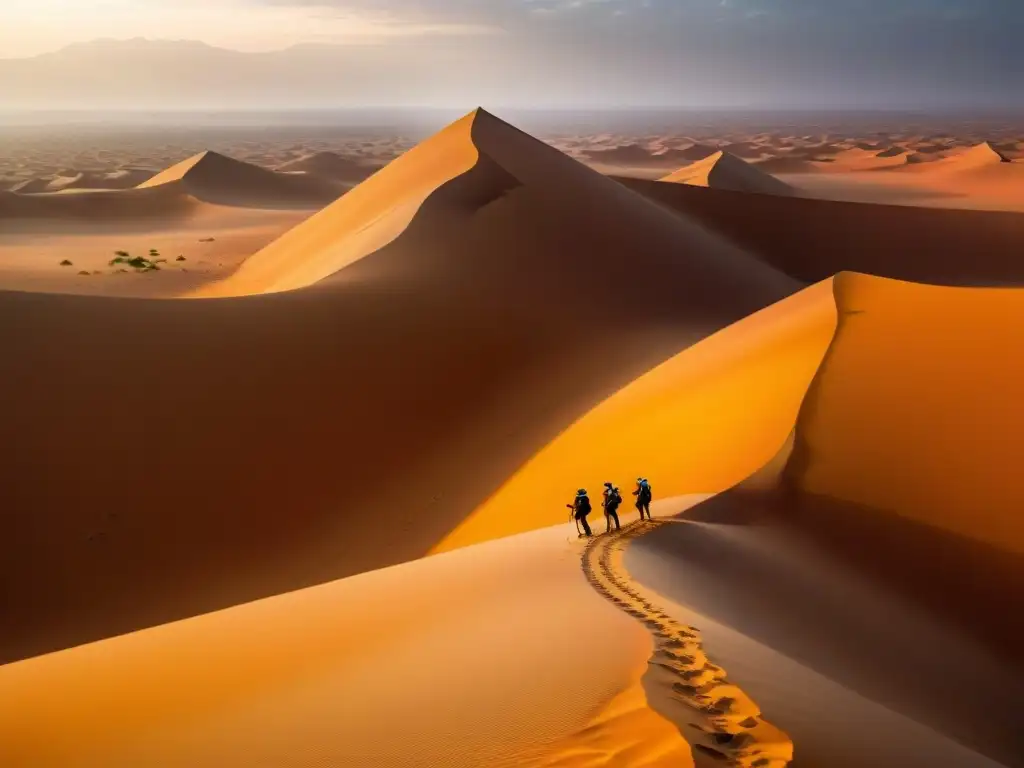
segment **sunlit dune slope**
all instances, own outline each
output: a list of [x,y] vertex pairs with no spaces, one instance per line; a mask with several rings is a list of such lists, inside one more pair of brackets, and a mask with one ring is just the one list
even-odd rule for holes
[[323,205],[339,197],[346,190],[344,186],[316,176],[279,173],[209,151],[205,151],[187,159],[157,174],[137,187],[141,189],[171,185],[179,186],[198,199],[208,202],[225,205],[279,207],[303,207]]
[[[377,260],[380,267],[393,264],[409,279],[411,269],[422,279],[441,266],[411,252],[413,244],[425,238],[434,249],[443,241],[446,264],[461,269],[493,269],[496,263],[505,263],[528,275],[550,270],[577,269],[581,288],[601,272],[582,269],[583,253],[606,253],[618,247],[631,254],[616,265],[624,286],[641,277],[647,267],[675,269],[685,261],[689,270],[753,269],[748,281],[780,284],[777,273],[758,264],[737,249],[727,249],[689,221],[672,224],[663,211],[560,152],[507,125],[483,110],[476,110],[396,160],[341,199],[247,260],[236,273],[213,291],[228,295],[287,290],[306,286],[326,278],[404,234],[401,257]],[[673,258],[657,243],[683,236],[688,239],[685,253]],[[408,227],[421,208],[423,225]],[[490,248],[487,258],[468,255]],[[451,255],[457,249],[467,254],[458,258]],[[532,290],[544,290],[539,280]]]
[[718,151],[701,160],[664,177],[659,181],[764,194],[789,195],[793,192],[791,187],[760,168],[728,152]]
[[45,219],[62,220],[78,220],[98,223],[122,221],[171,220],[183,217],[194,212],[201,203],[181,188],[173,185],[159,188],[92,191],[76,190],[72,193],[21,194],[9,192],[0,192],[0,219],[9,221]]
[[1024,373],[1024,358],[1011,352],[1024,344],[1024,291],[1013,289],[955,289],[875,279],[846,273],[835,280],[840,322],[835,342],[810,393],[799,427],[797,448],[804,455],[795,478],[801,490],[889,511],[1024,555],[1024,477],[1017,471],[1019,438],[1024,432],[1024,406],[1018,389]]
[[[651,648],[646,628],[599,596],[580,575],[577,541],[567,542],[563,529],[548,529],[378,571],[101,642],[0,667],[0,753],[9,768],[95,768],[269,766],[280,768],[439,766],[516,768],[529,765],[578,765],[573,756],[598,748],[608,760],[648,768],[692,765],[688,748],[674,726],[647,708],[640,680]],[[601,639],[582,653],[564,653],[583,636]]]
[[801,401],[832,338],[837,318],[829,279],[735,323],[647,373],[586,414],[542,450],[437,547],[441,550],[532,528],[559,514],[577,486],[585,487],[599,500],[603,482],[612,481],[628,492],[636,476],[645,475],[657,488],[658,496],[720,492],[746,479],[778,454],[794,427]]
[[951,155],[933,163],[927,170],[938,171],[976,170],[993,166],[1009,164],[1010,160],[1002,153],[996,149],[987,141]]
[[[479,152],[470,134],[478,114],[471,113],[391,162],[384,172],[372,176],[339,200],[253,256],[228,281],[203,291],[200,295],[232,295],[290,289],[311,284],[337,271],[352,262],[389,244],[405,230],[428,197],[444,184],[470,171],[479,161]],[[502,195],[504,180],[495,173],[488,190]]]
[[[606,396],[703,337],[793,292],[800,285],[709,233],[481,111],[443,133],[462,135],[449,154],[418,152],[423,170],[403,164],[384,169],[367,182],[382,190],[393,170],[401,179],[391,193],[401,193],[408,179],[425,179],[427,187],[454,178],[425,200],[402,232],[365,238],[389,207],[358,189],[284,237],[297,247],[270,246],[235,276],[249,289],[293,287],[329,276],[309,289],[223,300],[161,301],[0,293],[0,324],[14,328],[0,360],[0,398],[18,406],[0,424],[0,442],[20,448],[0,469],[0,507],[7,513],[0,551],[4,659],[25,656],[408,560],[430,551],[541,447]],[[361,219],[347,209],[352,200],[365,211]]]
[[1020,642],[1020,612],[1010,607],[1024,604],[1024,487],[1018,467],[1024,410],[1019,391],[1024,362],[1014,352],[1024,340],[1024,291],[1017,289],[971,289],[928,286],[843,274],[834,281],[840,320],[836,337],[806,398],[798,424],[794,448],[785,472],[785,513],[831,549],[913,599],[1024,670],[1024,647]]
[[[915,281],[954,285],[991,285],[1024,284],[1024,262],[1016,255],[1024,252],[1024,214],[1010,212],[924,208],[748,194],[652,181],[618,178],[622,184],[734,241],[748,252],[792,276],[813,283],[845,270]],[[1024,170],[1014,163],[994,170]]]

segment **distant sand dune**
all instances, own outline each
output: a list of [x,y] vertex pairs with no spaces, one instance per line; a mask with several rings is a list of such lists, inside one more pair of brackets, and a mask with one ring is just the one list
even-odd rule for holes
[[173,184],[181,187],[197,199],[216,204],[252,207],[308,207],[322,205],[335,199],[345,192],[345,187],[318,177],[302,175],[278,173],[213,152],[206,151],[187,159],[161,172],[139,185],[140,189],[156,187]]
[[[0,296],[0,322],[18,326],[0,362],[0,397],[19,404],[13,419],[0,420],[0,441],[23,447],[0,474],[0,507],[10,511],[0,564],[0,585],[19,584],[4,606],[3,658],[11,660],[419,557],[433,548],[543,445],[601,399],[693,342],[795,291],[800,285],[712,234],[481,111],[471,115],[405,156],[250,260],[227,284],[242,291],[284,291],[229,300],[157,301],[11,293]],[[395,214],[387,202],[412,182],[420,185]],[[546,521],[563,519],[560,505]]]
[[782,155],[752,162],[751,165],[757,169],[769,174],[785,174],[812,173],[820,171],[820,167],[805,158]]
[[743,160],[727,152],[719,151],[701,160],[664,177],[659,181],[763,194],[790,195],[793,191],[791,187],[758,167]]
[[1006,164],[1011,161],[1003,153],[997,150],[989,142],[984,142],[937,161],[933,168],[940,168],[944,170],[974,170],[995,165]]
[[113,221],[134,221],[179,219],[188,215],[202,204],[179,186],[168,185],[160,187],[102,191],[82,190],[36,194],[22,194],[11,192],[0,192],[0,220],[6,219],[11,221],[44,219],[77,221],[97,224]]
[[280,172],[294,173],[299,172],[347,183],[359,183],[378,170],[380,166],[349,158],[333,152],[318,152],[294,159],[282,164],[275,169]]
[[[842,271],[853,271],[908,280],[956,285],[1024,285],[1024,263],[1015,255],[1024,251],[1024,214],[1013,212],[947,209],[846,202],[766,195],[756,195],[620,177],[619,182],[729,238],[768,263],[805,282],[816,282]],[[1014,164],[997,167],[997,171],[1024,170]]]

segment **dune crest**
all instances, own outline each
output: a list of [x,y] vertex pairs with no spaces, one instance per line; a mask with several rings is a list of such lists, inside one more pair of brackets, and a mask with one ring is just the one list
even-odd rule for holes
[[1011,163],[1010,159],[987,142],[983,142],[959,153],[951,155],[935,163],[936,168],[940,167],[944,170],[974,170]]
[[[641,682],[650,648],[646,629],[599,598],[580,574],[579,545],[560,526],[386,569],[0,667],[0,742],[8,765],[38,768],[134,768],[159,765],[216,768],[240,764],[294,768],[436,766],[459,768],[575,765],[580,754],[596,752],[626,764],[660,768],[691,767],[690,748],[673,724],[649,709]],[[564,652],[582,637],[600,638],[600,646],[578,654]]]
[[812,389],[798,431],[794,479],[802,490],[897,513],[1024,556],[1024,519],[1016,511],[1024,506],[1024,483],[1013,469],[1015,454],[1005,448],[1024,432],[1024,408],[1014,383],[1024,378],[1024,364],[1019,356],[999,352],[984,340],[1000,338],[1000,348],[1011,349],[1024,344],[1024,292],[1014,289],[949,288],[903,282],[845,273],[836,278],[840,323],[836,338]]
[[764,194],[789,195],[793,193],[793,188],[754,165],[728,152],[719,151],[703,159],[676,171],[660,179],[660,181]]
[[626,486],[642,473],[656,485],[659,497],[722,491],[744,480],[773,458],[786,441],[795,424],[803,397],[833,337],[837,317],[830,279],[826,280],[737,322],[684,351],[629,384],[575,422],[536,455],[434,549],[440,551],[526,530],[552,519],[565,504],[567,491],[581,485],[596,494],[605,480]]
[[429,196],[445,183],[469,171],[479,159],[479,154],[469,135],[477,113],[472,112],[394,160],[382,171],[364,181],[340,199],[246,260],[228,280],[205,289],[196,295],[207,296],[248,294],[300,288],[316,282],[390,243],[404,231]]
[[49,220],[63,222],[72,221],[93,224],[102,224],[110,222],[129,222],[135,224],[151,221],[182,221],[204,204],[180,186],[171,184],[157,187],[110,190],[72,190],[26,194],[14,192],[0,192],[0,218],[14,221]]
[[[556,201],[556,190],[565,196],[556,206],[567,214],[564,233],[537,232],[542,241],[524,247],[549,249],[554,241],[566,241],[590,234],[581,232],[580,208],[584,203],[610,211],[621,205],[629,206],[627,216],[660,219],[659,229],[666,224],[662,213],[605,177],[559,151],[510,126],[480,108],[456,122],[386,166],[342,198],[251,257],[230,278],[203,291],[201,295],[241,295],[289,290],[311,285],[341,271],[396,240],[412,226],[422,207],[424,220],[434,222],[433,240],[449,237],[466,242],[466,234],[457,225],[487,216],[509,217],[519,197],[527,198],[522,215],[532,221],[538,218],[535,201],[541,197]],[[704,239],[698,229],[683,222],[688,238]],[[695,264],[706,259],[695,247],[686,257]],[[739,251],[727,259],[732,263],[746,259]],[[559,244],[568,254],[569,243]]]
[[279,173],[211,151],[204,151],[178,163],[153,176],[135,188],[142,189],[173,185],[179,186],[198,199],[207,202],[224,205],[281,207],[310,206],[326,203],[339,197],[345,188],[321,178]]

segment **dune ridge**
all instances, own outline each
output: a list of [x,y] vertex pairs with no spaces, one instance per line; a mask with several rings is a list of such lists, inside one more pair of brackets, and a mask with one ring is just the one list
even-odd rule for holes
[[[694,748],[694,762],[700,768],[721,763],[752,768],[784,768],[793,758],[793,744],[787,735],[763,719],[759,708],[743,691],[729,682],[725,670],[709,661],[696,628],[681,625],[656,606],[631,579],[623,561],[623,547],[632,539],[644,535],[664,522],[641,521],[617,533],[596,538],[589,542],[582,556],[584,574],[595,590],[648,628],[656,641],[648,672],[649,686],[659,692],[652,705],[677,726]],[[679,704],[690,710],[682,713]]]
[[303,207],[321,205],[338,198],[345,191],[344,187],[319,177],[279,173],[211,151],[203,151],[160,172],[138,185],[137,190],[172,185],[179,186],[198,199],[208,202],[223,205],[284,207]]
[[699,161],[678,170],[660,179],[661,182],[688,184],[694,186],[728,189],[735,191],[764,194],[789,195],[793,193],[793,188],[756,166],[728,152],[718,151]]
[[[585,203],[602,210],[627,205],[630,217],[644,217],[657,232],[651,237],[663,237],[679,225],[671,225],[661,209],[636,196],[624,193],[619,186],[559,151],[528,136],[479,108],[388,165],[353,191],[245,261],[233,276],[203,295],[240,295],[305,287],[326,278],[392,242],[409,228],[422,206],[431,205],[425,215],[444,227],[444,235],[465,243],[472,236],[456,230],[456,222],[475,221],[494,210],[494,216],[503,216],[501,204],[506,197],[514,209],[519,198],[530,197],[525,215],[535,218],[533,197],[554,198],[558,192],[575,197],[571,206],[563,206],[571,236],[549,230],[535,233],[542,241],[529,246],[544,248],[583,234],[578,211]],[[725,263],[756,270],[766,281],[778,281],[778,276],[758,265],[753,267],[745,255],[712,242],[701,229],[685,221],[674,236],[684,235],[705,247],[717,249]],[[710,269],[700,248],[688,247],[687,257],[695,268]],[[292,257],[298,249],[304,254],[301,262]],[[561,242],[556,247],[568,249],[571,243]],[[546,266],[555,269],[562,258]]]
[[995,148],[988,142],[983,142],[958,153],[949,156],[937,162],[933,167],[945,170],[974,170],[995,165],[1007,164],[1011,162],[1007,156]]
[[86,222],[101,224],[111,222],[180,221],[195,212],[203,203],[175,184],[160,187],[113,190],[76,190],[72,193],[53,192],[30,194],[11,192],[0,192],[0,220],[6,220],[15,226],[19,220],[35,221],[40,220]]
[[[673,725],[648,707],[641,681],[651,643],[643,628],[596,595],[580,574],[580,543],[560,526],[386,569],[0,667],[0,749],[11,766],[42,768],[130,768],[142,765],[211,768],[238,763],[298,768],[334,765],[399,768],[414,762],[460,768],[576,765],[581,755],[599,753],[644,768],[691,766],[690,749]],[[583,636],[601,639],[600,649],[565,654]]]
[[606,481],[625,483],[643,473],[656,486],[659,499],[686,493],[717,493],[746,479],[777,455],[795,426],[801,402],[834,335],[837,314],[830,280],[825,280],[730,325],[643,374],[564,429],[556,439],[543,447],[434,549],[440,552],[494,536],[506,536],[538,526],[564,504],[567,484],[593,489]]

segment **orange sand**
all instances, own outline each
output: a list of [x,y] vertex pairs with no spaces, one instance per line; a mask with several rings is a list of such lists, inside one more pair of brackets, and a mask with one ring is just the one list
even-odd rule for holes
[[958,289],[920,285],[844,273],[834,283],[841,320],[835,342],[810,393],[800,422],[798,448],[807,454],[795,481],[801,490],[896,513],[1019,554],[1024,553],[1024,491],[1016,447],[1024,428],[1024,406],[1018,388],[1024,374],[1024,359],[1014,352],[1024,344],[1024,291],[1009,289]]
[[837,319],[830,281],[824,281],[730,326],[647,373],[585,415],[545,447],[437,547],[436,552],[533,528],[555,517],[567,501],[567,487],[584,486],[599,500],[603,481],[614,481],[623,490],[627,509],[634,479],[640,474],[650,479],[659,497],[685,493],[714,493],[730,487],[755,472],[780,450],[794,426],[803,396],[832,338]]
[[791,187],[755,165],[749,163],[727,152],[719,151],[695,163],[678,170],[659,180],[666,182],[683,183],[691,185],[765,194],[788,195],[794,193]]
[[692,765],[689,749],[674,727],[649,709],[640,682],[652,646],[647,630],[594,592],[580,574],[580,544],[564,525],[383,570],[133,634],[0,667],[0,754],[10,768],[90,768],[252,765],[309,768],[326,764],[356,766],[554,766],[586,768],[597,753],[617,764],[651,768]]

